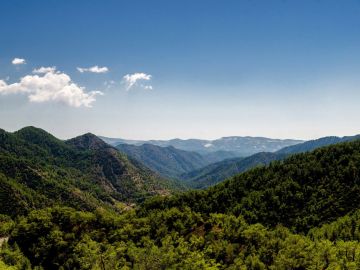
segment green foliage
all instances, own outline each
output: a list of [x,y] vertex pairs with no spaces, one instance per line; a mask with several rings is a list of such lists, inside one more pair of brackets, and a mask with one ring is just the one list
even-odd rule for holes
[[15,224],[14,222],[9,216],[3,215],[0,214],[0,237],[3,237],[8,235],[14,226]]
[[6,242],[1,245],[0,246],[0,269],[15,269],[22,269],[24,270],[31,269],[31,264],[29,260],[25,257],[16,244],[12,245],[8,245]]
[[[8,266],[20,262],[25,265],[30,265],[24,255],[28,258],[33,266],[40,266],[46,269],[58,269],[62,266],[66,269],[315,269],[358,269],[360,265],[360,241],[339,239],[335,241],[328,240],[326,234],[327,226],[343,225],[342,230],[349,229],[350,223],[345,226],[342,218],[331,224],[314,229],[308,236],[291,233],[286,227],[278,226],[270,230],[260,224],[248,224],[243,217],[229,214],[213,214],[205,216],[186,208],[182,210],[175,208],[159,211],[152,211],[147,217],[140,217],[133,211],[115,215],[105,211],[82,212],[67,208],[55,207],[31,212],[27,217],[20,218],[11,234],[7,247],[3,249],[1,258]],[[346,217],[359,223],[359,213]],[[315,239],[313,231],[317,231]]]

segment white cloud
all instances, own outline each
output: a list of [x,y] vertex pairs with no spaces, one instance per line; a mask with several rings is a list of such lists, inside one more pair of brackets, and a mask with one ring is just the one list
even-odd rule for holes
[[96,65],[96,66],[91,67],[87,68],[82,68],[78,67],[77,70],[82,73],[86,72],[97,73],[105,73],[109,71],[110,70],[106,67],[100,67]]
[[25,59],[19,58],[15,58],[12,60],[12,64],[15,65],[17,65],[26,64],[26,63]]
[[91,107],[96,98],[97,95],[102,95],[102,92],[98,91],[85,92],[85,88],[75,84],[67,74],[60,72],[55,72],[55,70],[51,70],[41,75],[28,75],[20,79],[19,83],[7,84],[4,80],[0,80],[0,94],[4,95],[22,93],[28,96],[30,102],[60,102],[73,107]]
[[123,78],[123,82],[126,86],[126,89],[127,91],[131,89],[132,87],[137,85],[141,87],[142,88],[150,90],[153,87],[150,85],[144,85],[142,84],[138,85],[138,81],[150,81],[152,77],[152,75],[143,73],[134,73],[132,74],[126,74]]
[[32,72],[35,74],[44,74],[49,72],[53,72],[52,73],[56,71],[56,67],[54,66],[52,67],[41,67],[37,69],[34,69]]

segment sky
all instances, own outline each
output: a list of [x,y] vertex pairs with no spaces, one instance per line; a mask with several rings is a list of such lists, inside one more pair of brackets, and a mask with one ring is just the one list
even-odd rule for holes
[[88,132],[103,136],[132,139],[146,139],[195,138],[213,139],[225,136],[262,136],[274,138],[312,139],[330,135],[351,135],[360,134],[360,0],[337,1],[327,0],[298,1],[290,0],[225,0],[157,0],[149,1],[41,0],[2,0],[0,4],[0,128],[11,132],[29,125],[43,128],[63,140]]

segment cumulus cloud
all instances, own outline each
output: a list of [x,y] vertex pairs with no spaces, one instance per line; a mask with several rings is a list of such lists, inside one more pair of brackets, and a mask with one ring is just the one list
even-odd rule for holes
[[99,91],[86,92],[84,87],[81,87],[74,83],[68,75],[62,72],[51,70],[47,72],[38,72],[42,75],[28,75],[20,79],[20,81],[12,84],[7,84],[4,80],[0,80],[0,94],[4,95],[21,93],[27,95],[30,102],[35,102],[39,103],[44,102],[60,102],[73,107],[91,107],[96,98],[97,95],[102,95],[103,93]]
[[87,68],[84,68],[78,67],[77,70],[82,73],[86,72],[97,73],[105,73],[109,71],[110,70],[106,67],[100,67],[96,65],[96,66],[91,67]]
[[12,60],[12,64],[15,65],[17,65],[26,64],[26,63],[25,59],[19,58],[15,58]]
[[123,82],[126,86],[126,89],[127,91],[131,89],[132,87],[137,86],[142,87],[140,88],[148,89],[148,90],[152,89],[152,86],[150,85],[139,84],[139,82],[144,81],[150,81],[152,77],[152,75],[143,73],[135,73],[131,74],[126,74],[123,78]]
[[56,67],[54,66],[52,67],[41,67],[37,69],[34,69],[32,72],[35,74],[43,74],[51,72],[55,72],[56,71]]

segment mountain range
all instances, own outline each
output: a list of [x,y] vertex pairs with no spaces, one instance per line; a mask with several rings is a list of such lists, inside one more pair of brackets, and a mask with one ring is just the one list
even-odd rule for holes
[[[235,215],[241,215],[249,222],[254,224],[258,222],[271,227],[281,224],[298,232],[307,232],[311,227],[332,221],[339,217],[359,208],[360,204],[360,142],[359,137],[353,137],[349,141],[322,147],[313,151],[290,156],[282,161],[276,161],[267,166],[260,167],[235,176],[204,191],[192,191],[171,197],[157,198],[149,201],[146,205],[149,209],[160,209],[176,207],[189,207],[196,212],[207,213],[231,213]],[[338,139],[343,142],[343,137]],[[316,144],[313,140],[312,145]]]
[[[148,143],[136,145],[123,143],[116,146],[117,149],[142,163],[147,167],[161,175],[167,178],[176,179],[181,181],[191,188],[205,188],[237,174],[257,166],[266,165],[273,161],[283,159],[289,155],[313,150],[320,147],[332,144],[354,140],[360,137],[356,136],[340,137],[330,136],[285,147],[275,152],[260,152],[247,157],[237,157],[225,158],[224,154],[231,153],[226,151],[221,154],[219,152],[212,152],[205,154],[199,154],[195,152],[180,150],[172,146],[161,146],[153,145]],[[219,161],[213,161],[216,156]]]
[[170,178],[178,178],[181,174],[201,168],[211,163],[204,156],[199,154],[195,152],[186,151],[177,149],[172,146],[168,146],[164,147],[159,146],[150,144],[144,144],[139,146],[126,144],[120,144],[116,146],[118,150],[139,161],[149,168],[163,176]]
[[333,136],[325,137],[286,147],[273,153],[267,152],[258,153],[245,158],[237,158],[229,159],[208,165],[202,168],[183,174],[180,178],[188,183],[194,188],[205,188],[220,182],[235,175],[257,166],[266,165],[272,162],[272,161],[281,160],[290,155],[305,152],[311,151],[318,148],[329,145],[344,142],[360,139],[360,135],[356,135],[354,136],[339,137]]
[[[184,191],[178,183],[161,177],[147,168],[143,164],[89,133],[66,141],[60,140],[38,128],[28,127],[12,133],[0,129],[0,269],[13,269],[358,269],[360,265],[360,136],[340,138],[330,137],[304,143],[272,153],[266,152],[256,153],[257,160],[270,164],[251,169],[227,179],[204,190]],[[163,159],[174,161],[168,171],[172,173],[182,163],[181,170],[190,169],[190,153],[195,164],[201,165],[201,155],[169,147],[142,145],[141,149],[129,147],[132,152],[139,151],[139,157],[145,158],[144,148],[148,149],[150,155],[158,153]],[[251,156],[238,159],[245,166],[256,166]],[[234,172],[241,169],[240,164],[234,167],[233,158],[223,161]]]
[[273,152],[282,149],[282,148],[303,142],[302,140],[284,139],[285,140],[277,139],[273,139],[262,137],[248,137],[250,136],[242,137],[238,136],[224,137],[219,139],[213,140],[190,139],[184,140],[180,139],[164,140],[151,140],[147,141],[135,140],[128,140],[103,137],[100,136],[101,139],[114,146],[121,144],[127,144],[139,146],[145,144],[150,144],[164,147],[168,146],[172,146],[178,149],[188,151],[197,152],[201,154],[211,153],[219,151],[228,152],[235,157],[245,157],[260,152]]

